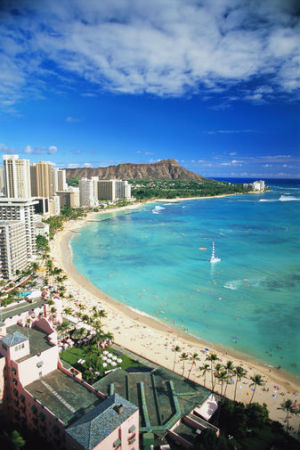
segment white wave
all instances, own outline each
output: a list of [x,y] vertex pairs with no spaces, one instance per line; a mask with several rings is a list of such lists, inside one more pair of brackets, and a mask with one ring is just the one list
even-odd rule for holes
[[152,316],[136,308],[130,307],[129,305],[129,309],[142,316],[147,316],[145,317],[153,318]]
[[288,201],[299,201],[300,199],[300,198],[289,195],[290,196],[282,195],[281,195],[279,199],[279,201],[285,202]]
[[160,211],[165,209],[164,207],[160,206],[157,205],[157,207],[156,205],[152,211],[153,214],[160,214]]
[[226,282],[224,286],[224,288],[233,290],[237,290],[241,284],[241,280],[235,280],[227,282]]
[[259,199],[259,202],[274,202],[278,201],[278,199]]
[[173,205],[175,203],[164,203],[164,205],[169,206]]

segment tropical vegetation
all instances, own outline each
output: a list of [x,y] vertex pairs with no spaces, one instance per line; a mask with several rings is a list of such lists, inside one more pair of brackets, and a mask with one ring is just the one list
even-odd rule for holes
[[249,192],[250,188],[248,187],[244,187],[243,184],[234,184],[226,182],[207,179],[197,180],[198,181],[182,180],[163,180],[130,180],[132,187],[132,196],[139,200],[155,198],[170,198],[170,199],[178,197],[182,198],[189,197],[196,197],[243,193]]

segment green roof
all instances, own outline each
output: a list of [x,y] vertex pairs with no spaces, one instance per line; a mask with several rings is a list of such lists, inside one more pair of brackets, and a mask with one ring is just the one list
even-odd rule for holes
[[[117,394],[114,394],[105,400],[98,406],[83,416],[66,429],[68,434],[86,450],[90,450],[94,448],[117,428],[128,418],[134,414],[138,409],[136,406]],[[119,412],[121,407],[122,413]]]
[[26,386],[26,389],[45,406],[52,411],[55,416],[63,421],[66,425],[70,425],[73,421],[78,419],[79,417],[98,406],[104,401],[94,393],[88,389],[82,384],[59,370],[56,370]]

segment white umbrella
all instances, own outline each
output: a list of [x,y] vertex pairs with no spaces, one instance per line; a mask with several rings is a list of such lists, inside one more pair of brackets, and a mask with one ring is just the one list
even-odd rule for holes
[[114,368],[117,364],[117,363],[113,361],[111,364]]
[[120,358],[118,358],[117,361],[118,363],[122,363],[122,359]]
[[104,362],[103,365],[104,368],[107,367],[107,363]]
[[103,354],[107,355],[109,352],[105,350],[103,353]]

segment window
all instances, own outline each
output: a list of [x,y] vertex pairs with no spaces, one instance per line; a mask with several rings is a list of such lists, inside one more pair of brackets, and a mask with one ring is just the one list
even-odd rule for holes
[[17,373],[15,368],[12,368],[11,370],[14,375],[16,375],[16,373]]
[[128,432],[131,433],[135,431],[136,429],[135,425],[133,425],[129,428]]
[[117,448],[121,445],[121,441],[122,440],[118,439],[113,443],[113,447],[116,448]]
[[129,440],[129,445],[131,445],[137,440],[134,438]]
[[13,382],[14,385],[17,385],[18,384],[17,379],[13,378],[12,382]]
[[34,414],[38,413],[37,412],[37,407],[34,405],[32,405],[31,409]]
[[25,397],[22,393],[20,396],[20,400],[24,403],[25,401]]
[[39,361],[36,365],[38,368],[42,367],[44,363],[42,362],[44,361]]
[[14,388],[13,391],[14,395],[18,396],[18,390]]

